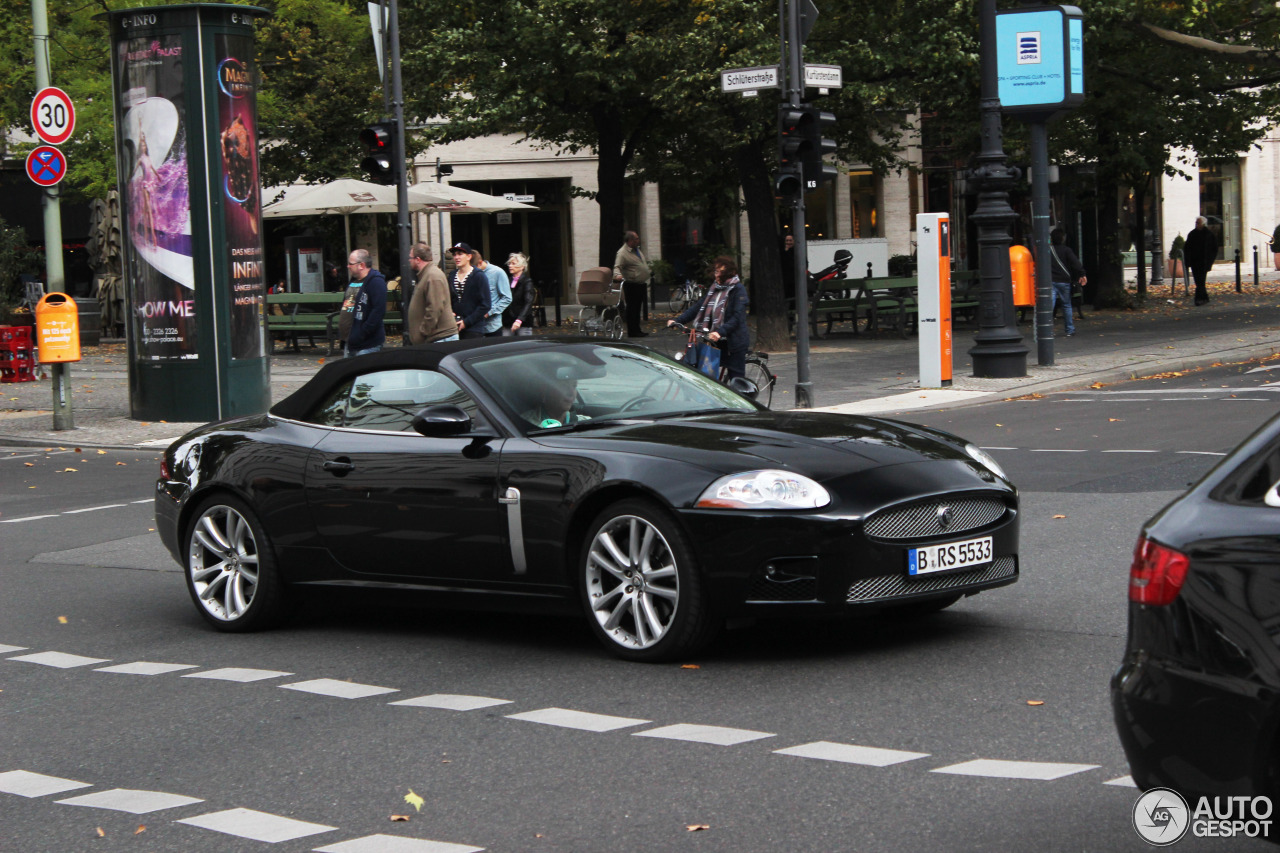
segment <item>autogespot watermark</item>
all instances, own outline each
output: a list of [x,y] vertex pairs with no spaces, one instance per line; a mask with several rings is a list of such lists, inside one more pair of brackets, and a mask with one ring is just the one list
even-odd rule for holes
[[1193,810],[1183,796],[1170,788],[1153,788],[1142,794],[1134,804],[1132,818],[1135,829],[1141,838],[1155,846],[1169,846],[1182,839],[1189,832],[1196,837],[1234,838],[1238,836],[1267,837],[1271,831],[1273,806],[1269,797],[1228,796],[1200,797]]

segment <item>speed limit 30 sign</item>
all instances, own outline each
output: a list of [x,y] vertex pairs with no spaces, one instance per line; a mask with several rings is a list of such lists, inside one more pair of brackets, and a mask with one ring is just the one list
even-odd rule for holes
[[30,118],[37,134],[41,140],[51,145],[59,145],[65,142],[72,134],[75,124],[75,111],[70,97],[61,89],[54,87],[46,87],[37,93],[31,104]]

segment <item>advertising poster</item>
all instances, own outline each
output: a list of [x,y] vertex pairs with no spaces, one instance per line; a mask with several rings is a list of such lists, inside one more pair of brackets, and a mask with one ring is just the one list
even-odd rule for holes
[[131,292],[133,340],[140,360],[194,359],[198,357],[196,308],[186,127],[182,118],[185,110],[182,37],[176,33],[117,41],[117,120],[122,142],[120,167],[125,191],[121,202],[128,233],[126,275]]
[[266,287],[262,240],[260,232],[260,195],[258,164],[254,56],[254,42],[251,35],[218,34],[215,38],[216,61],[216,88],[219,136],[221,188],[227,259],[230,317],[230,345],[232,359],[260,358],[265,355],[265,299]]

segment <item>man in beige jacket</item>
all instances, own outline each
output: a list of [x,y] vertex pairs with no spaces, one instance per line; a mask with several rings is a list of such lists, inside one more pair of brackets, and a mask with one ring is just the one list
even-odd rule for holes
[[629,337],[643,337],[648,335],[640,327],[641,311],[647,296],[647,288],[651,273],[649,265],[639,247],[641,242],[639,235],[633,231],[626,231],[624,235],[624,245],[617,251],[614,267],[614,280],[622,283],[626,309],[627,332]]
[[407,322],[412,344],[419,344],[454,340],[458,338],[457,325],[452,307],[448,284],[444,274],[434,262],[432,249],[423,241],[412,246],[410,262],[416,277],[416,281],[408,312]]

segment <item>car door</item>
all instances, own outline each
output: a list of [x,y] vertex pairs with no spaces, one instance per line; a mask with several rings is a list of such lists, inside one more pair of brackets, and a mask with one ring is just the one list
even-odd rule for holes
[[[486,585],[511,577],[511,562],[506,541],[505,515],[497,496],[498,465],[502,442],[470,396],[447,375],[428,370],[388,369],[361,375],[339,387],[321,409],[334,428],[313,450],[308,460],[305,483],[306,498],[319,536],[336,559],[352,572],[420,581]],[[473,417],[469,434],[434,437],[421,436],[411,428],[412,416],[426,406],[457,405]]]

